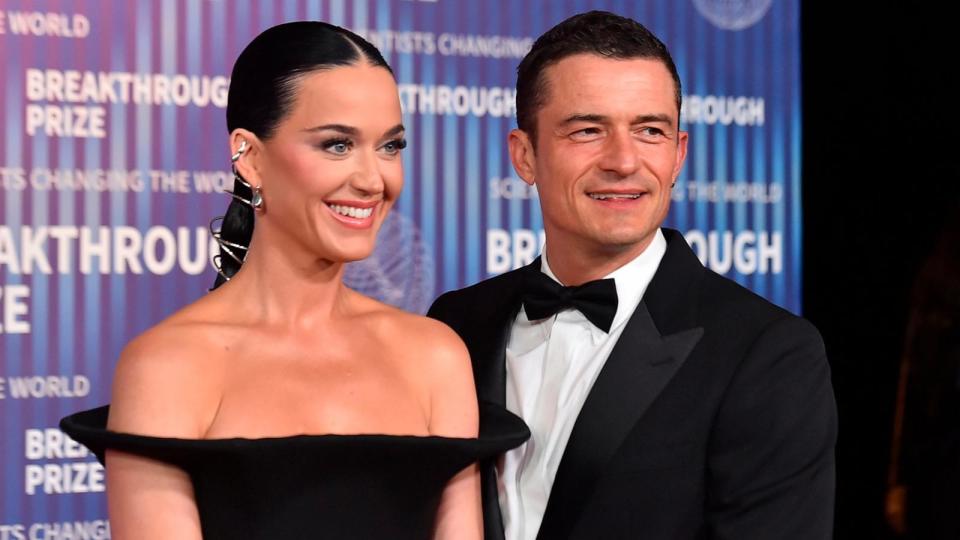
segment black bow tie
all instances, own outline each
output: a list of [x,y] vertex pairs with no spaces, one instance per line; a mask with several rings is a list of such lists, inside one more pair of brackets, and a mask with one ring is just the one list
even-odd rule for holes
[[528,320],[537,320],[546,318],[566,309],[577,309],[594,325],[605,332],[609,332],[618,306],[618,300],[614,278],[603,279],[588,282],[578,286],[562,286],[541,271],[532,269],[525,274],[524,287],[521,298]]

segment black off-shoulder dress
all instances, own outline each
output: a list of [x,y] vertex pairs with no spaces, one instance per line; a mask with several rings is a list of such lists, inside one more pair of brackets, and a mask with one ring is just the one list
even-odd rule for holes
[[473,462],[490,458],[519,445],[530,436],[524,422],[501,407],[482,405],[479,438],[454,438],[434,436],[360,435],[306,435],[252,439],[239,438],[199,440],[153,437],[106,431],[108,406],[77,413],[61,420],[60,429],[95,453],[102,463],[106,448],[128,452],[176,465],[188,473],[192,481],[205,540],[228,539],[430,539],[442,490],[453,476]]

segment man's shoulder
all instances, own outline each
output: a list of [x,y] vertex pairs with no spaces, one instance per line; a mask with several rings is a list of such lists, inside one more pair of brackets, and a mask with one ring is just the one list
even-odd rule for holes
[[433,303],[428,313],[430,317],[446,321],[454,314],[474,313],[480,315],[487,309],[494,309],[507,299],[516,288],[516,283],[519,279],[522,267],[481,281],[475,284],[459,289],[448,291],[439,296]]
[[700,319],[729,329],[729,336],[738,335],[751,340],[765,334],[785,332],[792,333],[798,338],[823,343],[817,329],[809,321],[775,304],[757,293],[730,279],[707,269],[705,273],[700,302]]
[[774,303],[731,279],[706,269],[700,296],[700,318],[706,321],[713,321],[741,334],[748,334],[762,332],[766,329],[785,326],[819,340],[819,333],[809,321]]
[[481,298],[489,299],[488,295],[493,294],[501,293],[506,290],[512,289],[519,278],[523,268],[519,268],[505,273],[494,276],[463,288],[449,291],[441,295],[435,302],[459,302]]
[[740,311],[756,312],[760,316],[778,318],[791,315],[791,313],[762,296],[756,292],[725,276],[719,274],[709,269],[705,269],[702,291],[702,301],[709,306],[715,306],[719,309],[733,309]]
[[704,266],[678,231],[670,229],[662,229],[668,243],[668,249],[647,294],[655,307],[654,312],[676,312],[683,309],[677,306],[688,306],[694,309],[699,323],[708,325],[733,321],[743,326],[742,330],[747,331],[750,325],[765,325],[772,321],[796,316],[742,285]]

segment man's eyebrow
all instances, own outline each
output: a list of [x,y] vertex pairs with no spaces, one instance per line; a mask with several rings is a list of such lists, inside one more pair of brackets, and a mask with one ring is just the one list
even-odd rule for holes
[[560,124],[568,124],[576,122],[587,122],[602,123],[608,121],[608,117],[603,115],[595,114],[574,114],[565,118]]
[[[577,122],[583,122],[604,123],[609,121],[609,117],[605,115],[595,114],[574,114],[565,118],[560,125],[564,125]],[[673,120],[672,116],[665,114],[642,114],[633,118],[631,124],[654,123],[664,123],[673,126]]]
[[346,135],[355,136],[359,135],[359,130],[354,127],[341,124],[327,124],[304,129],[304,131],[309,132],[325,131],[328,130],[342,133]]
[[636,124],[649,123],[665,123],[672,127],[673,125],[673,117],[666,114],[645,114],[643,115],[639,115],[635,117],[632,123]]

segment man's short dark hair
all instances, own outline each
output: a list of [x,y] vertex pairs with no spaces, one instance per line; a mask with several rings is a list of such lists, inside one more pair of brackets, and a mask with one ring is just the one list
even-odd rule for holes
[[570,17],[556,25],[537,39],[518,67],[516,103],[518,127],[529,135],[536,146],[536,113],[546,103],[548,89],[544,73],[548,67],[567,57],[585,53],[616,59],[648,58],[661,61],[669,71],[675,83],[677,110],[681,105],[681,84],[677,70],[667,47],[648,29],[634,20],[604,11],[591,11]]

